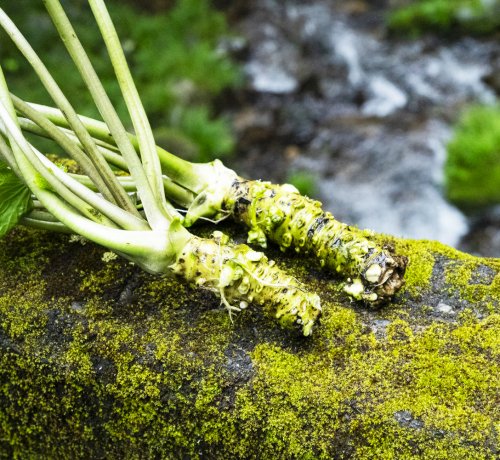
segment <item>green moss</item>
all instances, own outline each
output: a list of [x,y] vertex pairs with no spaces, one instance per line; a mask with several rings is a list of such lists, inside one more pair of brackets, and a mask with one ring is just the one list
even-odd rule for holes
[[103,262],[101,269],[97,266],[90,271],[88,270],[83,270],[80,272],[82,276],[80,288],[83,293],[88,294],[102,294],[107,287],[116,277],[122,268],[123,266],[123,261],[114,260],[107,262]]
[[[394,323],[388,341],[374,342],[368,348],[352,350],[342,363],[331,362],[327,353],[319,359],[313,352],[296,354],[272,344],[262,344],[251,355],[258,370],[251,390],[245,389],[238,394],[238,409],[244,422],[242,434],[243,444],[242,451],[248,450],[255,453],[255,458],[330,458],[333,453],[343,452],[340,458],[472,458],[492,458],[492,454],[486,446],[495,440],[494,422],[497,411],[494,407],[494,392],[499,388],[494,363],[482,355],[492,353],[498,356],[500,342],[492,337],[493,330],[498,331],[498,315],[485,321],[463,326],[437,325],[415,335],[405,322]],[[339,443],[343,449],[334,450]]]
[[387,25],[390,30],[407,35],[416,36],[428,31],[436,32],[442,34],[450,34],[465,33],[479,35],[492,33],[500,27],[499,13],[500,9],[500,2],[496,0],[491,1],[473,0],[415,0],[408,2],[404,2],[403,6],[392,9],[387,18]]
[[304,195],[311,197],[315,197],[317,194],[317,183],[318,179],[316,175],[312,173],[305,171],[295,171],[288,175],[286,182],[291,184],[295,186],[303,196]]
[[410,326],[405,320],[397,319],[390,324],[387,329],[387,339],[388,343],[395,343],[404,342],[409,343],[413,338],[413,332]]
[[405,275],[405,284],[403,288],[403,292],[407,292],[411,295],[415,297],[428,288],[434,268],[435,257],[431,251],[427,250],[422,250],[423,245],[432,247],[436,244],[439,248],[439,243],[434,243],[409,240],[400,240],[395,243],[396,253],[404,253],[408,258],[408,263]]
[[477,310],[486,313],[500,312],[500,278],[497,274],[500,270],[500,264],[499,259],[477,258],[453,249],[438,242],[429,241],[388,239],[384,237],[378,237],[379,243],[385,239],[395,245],[396,252],[407,255],[409,262],[405,278],[405,285],[402,290],[402,296],[408,295],[413,299],[419,299],[424,302],[422,313],[429,312],[432,306],[424,304],[429,291],[429,285],[438,284],[447,298],[459,303],[466,302]]
[[[120,260],[102,263],[103,250],[89,243],[84,246],[68,243],[68,238],[18,229],[0,244],[0,458],[224,458],[229,451],[233,458],[446,459],[493,459],[498,445],[498,360],[500,356],[500,317],[498,313],[498,260],[478,259],[433,242],[393,240],[399,251],[417,261],[408,269],[417,272],[420,262],[425,275],[409,272],[411,284],[392,304],[379,311],[367,310],[343,297],[332,278],[318,272],[298,257],[282,257],[278,250],[270,253],[323,297],[324,312],[321,324],[309,340],[280,329],[257,309],[250,307],[232,322],[213,296],[168,278],[155,278]],[[433,306],[455,286],[454,299],[466,307],[451,322],[433,317]],[[374,320],[388,317],[385,332],[374,332]],[[91,289],[95,274],[100,272],[106,281]],[[479,320],[475,310],[482,304],[490,306]]]
[[445,182],[446,194],[450,200],[462,206],[473,207],[500,202],[500,191],[498,185],[500,181],[500,107],[483,107],[479,106],[471,108],[464,113],[455,131],[454,136],[448,145],[448,154],[445,167]]
[[487,276],[482,279],[481,275],[475,276],[477,272],[496,273],[500,268],[500,263],[498,259],[483,259],[480,263],[475,259],[471,257],[459,265],[452,262],[448,265],[446,272],[446,280],[448,284],[450,292],[454,293],[458,291],[458,295],[463,299],[468,301],[478,309],[482,309],[491,312],[500,312],[499,304],[500,294],[500,276]]

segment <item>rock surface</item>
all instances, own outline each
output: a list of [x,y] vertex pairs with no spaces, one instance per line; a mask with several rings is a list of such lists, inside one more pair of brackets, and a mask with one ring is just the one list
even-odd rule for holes
[[[251,306],[236,317],[233,325],[215,297],[169,278],[161,279],[144,273],[128,262],[106,256],[104,250],[90,243],[72,242],[68,237],[18,229],[0,242],[0,458],[280,458],[373,459],[408,458],[494,459],[498,453],[500,322],[500,259],[477,259],[431,241],[394,240],[397,250],[410,258],[406,286],[392,303],[376,311],[349,301],[340,290],[340,280],[293,255],[282,255],[271,247],[270,256],[321,295],[325,312],[321,322],[309,339],[281,329]],[[232,228],[225,228],[237,238],[243,237]]]

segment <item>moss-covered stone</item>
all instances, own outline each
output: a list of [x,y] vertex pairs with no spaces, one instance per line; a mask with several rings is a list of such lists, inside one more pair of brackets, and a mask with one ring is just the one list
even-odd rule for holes
[[65,236],[18,229],[0,242],[0,458],[189,458],[492,459],[498,455],[500,326],[500,260],[473,258],[435,242],[392,240],[398,251],[410,258],[406,285],[393,302],[377,311],[349,301],[339,287],[338,280],[305,263],[303,258],[282,255],[273,247],[271,257],[322,296],[324,313],[321,324],[309,339],[281,329],[252,305],[231,321],[214,296],[167,278],[152,277],[123,260],[103,257],[105,250],[88,243],[72,242]]

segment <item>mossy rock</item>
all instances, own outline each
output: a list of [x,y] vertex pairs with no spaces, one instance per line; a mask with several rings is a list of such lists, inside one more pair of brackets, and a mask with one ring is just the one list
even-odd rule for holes
[[498,456],[500,321],[500,260],[474,258],[432,241],[392,240],[399,252],[410,257],[406,286],[393,303],[375,311],[348,300],[339,287],[339,279],[321,272],[299,257],[285,256],[271,248],[271,257],[322,296],[324,311],[322,321],[309,339],[282,329],[251,306],[231,321],[212,294],[192,288],[173,279],[153,277],[91,243],[83,244],[60,235],[17,229],[0,242],[0,458],[96,459],[103,458],[181,458],[470,459],[492,459]]

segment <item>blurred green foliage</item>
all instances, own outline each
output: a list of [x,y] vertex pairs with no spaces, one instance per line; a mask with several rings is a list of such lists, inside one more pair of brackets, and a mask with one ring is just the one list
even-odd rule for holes
[[470,208],[478,206],[500,203],[500,106],[477,106],[471,108],[464,113],[456,128],[454,136],[448,145],[448,154],[445,169],[445,185],[448,198],[459,205]]
[[500,29],[500,0],[417,0],[409,2],[404,2],[403,6],[396,8],[389,14],[387,21],[389,29],[406,35],[417,36],[424,32],[429,31],[452,35],[458,33],[464,33],[477,35],[488,34]]
[[317,193],[317,185],[318,177],[313,173],[306,171],[296,171],[290,173],[287,177],[286,182],[291,184],[295,186],[303,196],[304,195],[311,197],[315,197]]
[[[229,33],[224,15],[210,7],[210,0],[177,0],[169,10],[152,15],[136,9],[117,0],[107,0],[107,5],[120,37],[142,99],[160,143],[178,154],[189,156],[191,160],[203,161],[231,153],[234,143],[229,123],[225,119],[213,117],[213,100],[224,89],[238,84],[241,74],[238,68],[221,49],[220,43]],[[66,52],[41,2],[30,0],[3,0],[2,5],[38,53],[79,113],[98,118],[98,113],[77,71]],[[131,124],[100,35],[87,2],[80,0],[68,0],[63,4],[75,28],[122,119],[129,128]],[[32,70],[2,30],[0,34],[0,60],[12,91],[27,100],[54,105]]]

